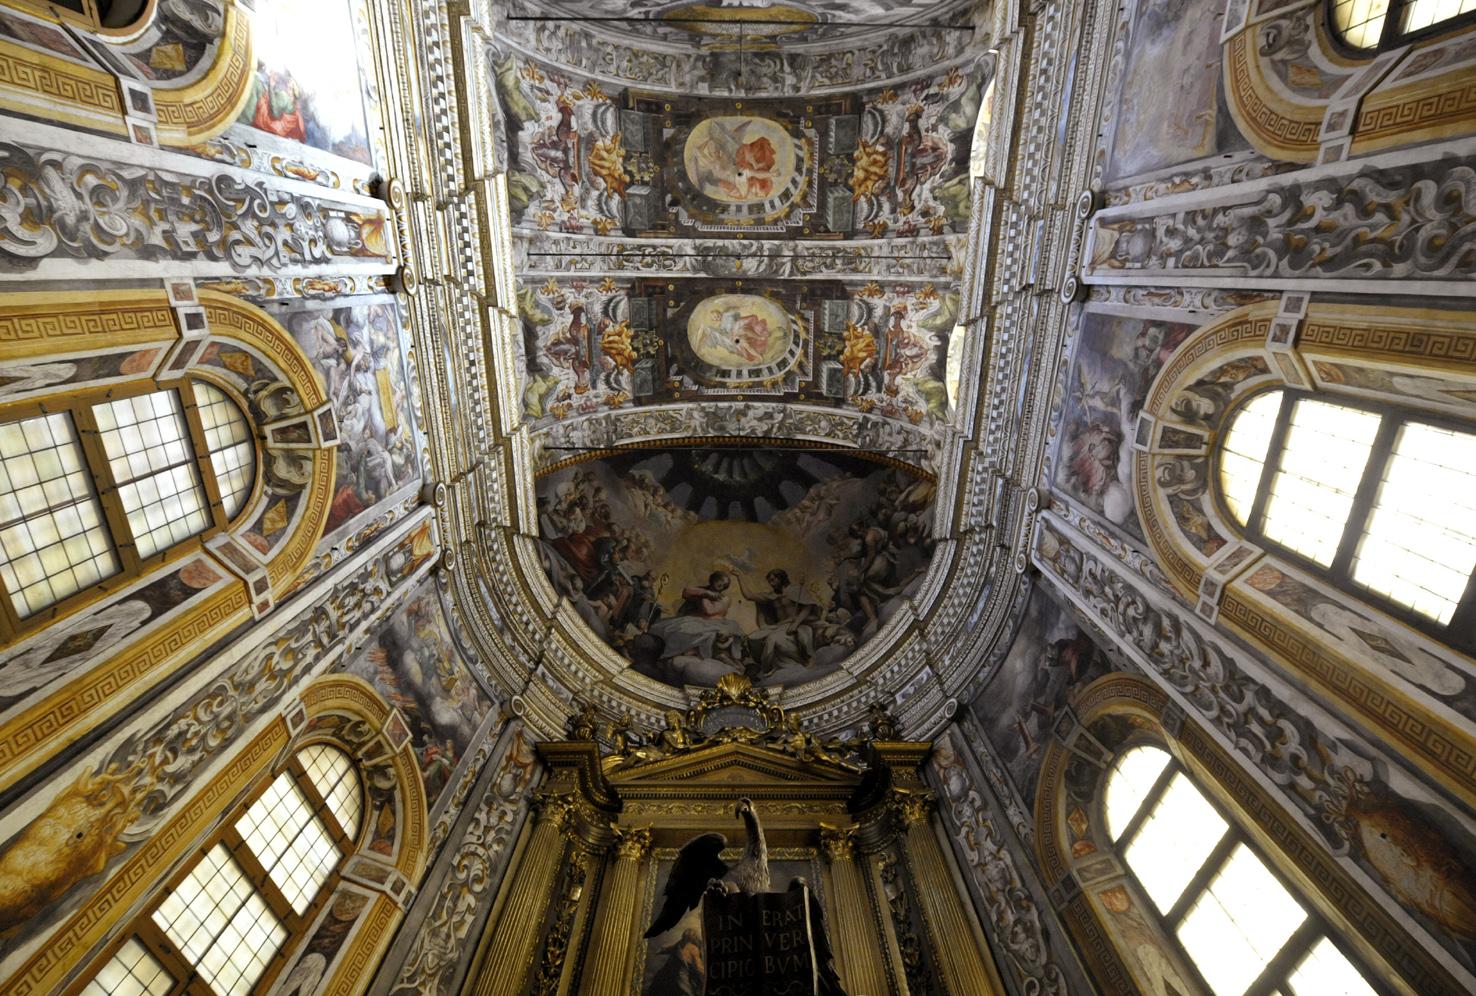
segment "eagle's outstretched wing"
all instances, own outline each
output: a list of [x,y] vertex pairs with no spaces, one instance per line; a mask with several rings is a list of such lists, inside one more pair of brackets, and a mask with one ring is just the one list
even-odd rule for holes
[[729,865],[721,859],[720,853],[727,845],[726,837],[717,833],[706,833],[688,842],[679,852],[665,887],[663,904],[659,913],[643,937],[649,938],[659,935],[675,926],[685,914],[699,903],[709,883],[714,879],[720,879],[729,871]]

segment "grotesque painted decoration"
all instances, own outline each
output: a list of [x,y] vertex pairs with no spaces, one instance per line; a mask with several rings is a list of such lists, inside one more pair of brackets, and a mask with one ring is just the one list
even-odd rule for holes
[[524,287],[519,296],[528,365],[524,390],[525,417],[536,420],[559,419],[614,408],[739,395],[849,407],[918,425],[946,420],[950,416],[945,374],[949,338],[958,316],[959,297],[931,286],[865,284],[859,287],[826,281],[795,282],[644,279],[625,284],[607,278],[600,282],[577,280]]
[[708,98],[607,91],[602,81],[579,80],[513,52],[495,58],[493,68],[510,158],[508,178],[514,225],[525,230],[604,235],[788,238],[940,235],[966,228],[970,193],[968,163],[986,80],[956,71],[861,97],[842,95],[782,100],[721,101]]
[[794,685],[829,673],[863,641],[873,635],[920,580],[931,558],[934,484],[906,470],[890,468],[839,453],[725,448],[622,454],[565,468],[540,479],[537,498],[545,563],[555,587],[593,630],[647,676],[671,684],[712,686],[724,673],[744,673],[761,685]]

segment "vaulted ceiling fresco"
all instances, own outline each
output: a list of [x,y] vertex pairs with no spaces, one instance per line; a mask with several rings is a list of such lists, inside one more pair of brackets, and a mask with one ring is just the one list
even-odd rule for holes
[[[967,4],[915,2],[637,3],[613,12],[604,4],[555,1],[515,6],[509,32],[486,51],[487,90],[496,98],[493,141],[505,163],[518,287],[516,385],[540,472],[538,527],[545,566],[560,598],[639,674],[669,685],[711,685],[721,674],[740,670],[762,683],[794,685],[825,676],[868,641],[923,576],[934,549],[935,480],[953,428],[963,290],[977,124],[989,107],[994,59],[958,43]],[[841,88],[812,78],[779,94],[749,85],[766,52],[783,60],[779,76],[827,45],[874,44],[882,37],[950,39],[922,60],[866,60],[855,86]],[[601,42],[607,61],[585,71],[580,30],[626,39],[632,50]],[[674,87],[663,54],[702,46]],[[646,80],[632,53],[650,40]],[[742,59],[711,61],[737,45]]]
[[723,674],[743,673],[760,685],[794,685],[832,674],[859,643],[873,636],[918,584],[931,558],[934,483],[906,466],[877,464],[875,456],[829,451],[754,448],[672,448],[619,454],[557,470],[540,478],[537,499],[544,560],[555,586],[592,630],[619,651],[639,673],[667,684],[713,686]]
[[601,30],[642,39],[704,47],[748,45],[760,50],[781,44],[830,43],[873,35],[889,28],[966,23],[970,0],[806,0],[802,2],[751,0],[633,0],[616,6],[596,0],[519,0],[513,3],[510,18],[560,16],[571,19],[584,19]]

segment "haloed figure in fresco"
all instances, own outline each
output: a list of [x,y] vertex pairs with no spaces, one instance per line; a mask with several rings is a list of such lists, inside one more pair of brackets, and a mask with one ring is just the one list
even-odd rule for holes
[[669,684],[711,686],[725,674],[742,673],[765,685],[801,683],[833,672],[860,642],[876,632],[920,581],[932,556],[931,518],[935,493],[933,482],[838,455],[788,454],[742,450],[695,450],[683,458],[630,456],[587,463],[552,474],[540,483],[538,503],[545,564],[556,587],[594,631],[646,675]]

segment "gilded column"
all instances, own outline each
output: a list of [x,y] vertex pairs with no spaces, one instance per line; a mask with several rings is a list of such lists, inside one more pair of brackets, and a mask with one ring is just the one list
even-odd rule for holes
[[907,860],[912,867],[918,902],[921,907],[946,992],[1004,996],[1006,991],[995,965],[985,952],[982,934],[974,918],[965,906],[961,891],[963,884],[956,877],[944,854],[930,818],[936,802],[930,791],[897,792],[890,801],[891,807],[903,830],[902,843]]
[[635,934],[641,866],[651,847],[651,833],[648,827],[617,830],[613,865],[601,889],[598,909],[578,991],[583,996],[622,996],[632,988],[630,976],[635,950]]
[[831,895],[827,919],[827,926],[834,945],[838,971],[849,996],[886,996],[891,992],[882,946],[878,944],[863,868],[856,861],[855,829],[821,826],[820,838],[830,875]]
[[475,996],[515,996],[525,991],[537,950],[544,941],[540,927],[546,920],[565,853],[564,824],[570,817],[572,807],[565,799],[555,796],[542,796],[536,801],[535,821],[519,859],[507,897],[493,928],[490,922],[470,991]]

